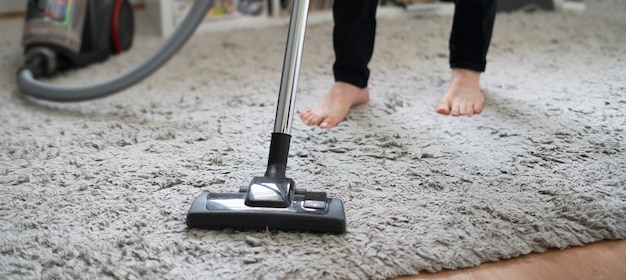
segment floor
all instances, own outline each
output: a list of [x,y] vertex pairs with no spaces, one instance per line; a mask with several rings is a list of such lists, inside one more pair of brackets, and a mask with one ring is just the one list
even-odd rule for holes
[[571,248],[564,250],[553,250],[539,254],[533,254],[513,259],[492,263],[488,263],[472,268],[459,270],[443,271],[438,273],[401,277],[395,280],[475,280],[496,279],[519,280],[571,280],[580,279],[609,280],[619,280],[626,279],[626,240],[619,240],[615,241],[604,241],[580,247]]
[[[604,241],[581,247],[572,248],[565,250],[553,250],[540,254],[532,254],[514,259],[491,263],[487,263],[473,268],[441,272],[432,274],[425,273],[421,275],[395,278],[399,280],[436,279],[507,279],[511,280],[524,279],[548,279],[553,280],[568,279],[576,279],[613,280],[626,279],[626,244],[626,239],[617,241]],[[0,14],[0,18],[13,18],[22,15],[16,14]]]

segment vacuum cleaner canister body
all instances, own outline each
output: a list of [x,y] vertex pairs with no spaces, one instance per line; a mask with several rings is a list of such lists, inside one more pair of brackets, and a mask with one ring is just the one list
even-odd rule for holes
[[[27,64],[34,74],[35,78],[42,76],[49,76],[66,69],[82,67],[108,59],[110,55],[119,53],[130,49],[134,35],[134,17],[132,7],[127,0],[28,0],[23,36],[23,43],[25,50]],[[34,63],[30,61],[41,56],[45,56],[45,63]]]
[[124,51],[131,47],[134,33],[134,16],[129,0],[28,0],[23,40],[25,51],[25,64],[17,71],[17,86],[22,93],[41,99],[58,102],[76,102],[102,98],[129,88],[145,79],[170,60],[185,44],[205,18],[207,12],[213,4],[213,0],[195,0],[191,10],[168,39],[158,49],[137,65],[110,78],[93,83],[78,85],[65,85],[49,84],[36,79],[40,77],[50,76],[59,71],[70,68],[82,67],[107,59],[110,55]]

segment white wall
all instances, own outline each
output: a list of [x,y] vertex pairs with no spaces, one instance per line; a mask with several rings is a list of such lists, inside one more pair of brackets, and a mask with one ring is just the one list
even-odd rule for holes
[[0,13],[6,13],[19,12],[24,10],[26,5],[27,1],[23,0],[17,0],[19,1],[11,0],[0,0]]
[[[0,13],[5,13],[22,12],[24,11],[26,6],[27,0],[0,0]],[[144,3],[144,0],[130,0],[131,3],[135,4],[140,3]]]

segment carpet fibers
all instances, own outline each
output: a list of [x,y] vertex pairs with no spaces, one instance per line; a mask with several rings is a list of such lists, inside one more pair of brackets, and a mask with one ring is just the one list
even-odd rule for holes
[[[585,13],[498,13],[486,74],[481,78],[487,104],[481,115],[460,118],[438,115],[434,111],[448,80],[447,45],[451,16],[380,18],[370,84],[372,99],[368,104],[354,108],[347,120],[334,130],[311,129],[295,118],[288,174],[303,188],[325,191],[344,202],[348,221],[345,235],[323,235],[303,233],[188,230],[184,221],[191,202],[200,191],[233,192],[264,171],[275,112],[287,27],[283,26],[197,34],[170,63],[139,85],[110,97],[88,102],[60,104],[29,99],[17,91],[14,77],[22,58],[20,43],[21,20],[3,20],[0,41],[0,249],[0,279],[378,279],[472,266],[554,248],[567,248],[601,240],[626,238],[626,24],[624,0],[587,1]],[[309,25],[296,107],[301,111],[323,97],[332,84],[331,22]],[[84,83],[110,77],[142,60],[162,42],[147,25],[138,25],[141,31],[132,50],[98,65],[64,74],[49,82],[68,84]]]

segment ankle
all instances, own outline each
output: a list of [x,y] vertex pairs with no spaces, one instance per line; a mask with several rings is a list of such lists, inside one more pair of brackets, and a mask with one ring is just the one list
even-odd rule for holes
[[352,84],[345,82],[340,81],[336,81],[333,87],[344,89],[352,91],[357,91],[365,89],[366,88],[361,88]]
[[453,67],[451,76],[451,80],[450,80],[452,84],[469,85],[471,85],[478,86],[480,78],[481,72],[479,72],[472,70],[460,68],[454,68]]

